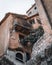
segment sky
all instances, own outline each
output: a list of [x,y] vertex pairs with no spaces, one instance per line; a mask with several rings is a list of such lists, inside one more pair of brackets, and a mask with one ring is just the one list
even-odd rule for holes
[[0,0],[0,22],[2,20],[6,13],[11,12],[19,14],[26,14],[26,11],[36,2],[33,0]]

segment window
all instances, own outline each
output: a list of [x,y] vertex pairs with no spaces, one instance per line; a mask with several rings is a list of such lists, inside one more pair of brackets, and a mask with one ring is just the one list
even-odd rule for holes
[[37,8],[38,7],[33,8],[36,10]]
[[35,23],[34,19],[33,19],[28,22],[31,24],[35,24]]
[[33,12],[29,12],[29,14],[27,15],[29,15]]
[[37,21],[39,24],[42,24],[40,20],[38,18]]
[[19,35],[19,37],[20,43],[23,38],[24,40],[24,36],[23,35]]

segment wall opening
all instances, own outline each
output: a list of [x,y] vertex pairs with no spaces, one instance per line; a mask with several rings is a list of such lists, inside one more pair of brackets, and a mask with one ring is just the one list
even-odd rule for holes
[[21,53],[17,53],[16,56],[16,60],[18,60],[22,62],[23,62],[23,55]]

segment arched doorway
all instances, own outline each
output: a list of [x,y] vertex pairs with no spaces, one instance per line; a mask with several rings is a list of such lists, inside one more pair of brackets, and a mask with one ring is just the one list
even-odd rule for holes
[[16,60],[18,60],[22,62],[23,62],[23,53],[20,51],[19,50],[16,54]]

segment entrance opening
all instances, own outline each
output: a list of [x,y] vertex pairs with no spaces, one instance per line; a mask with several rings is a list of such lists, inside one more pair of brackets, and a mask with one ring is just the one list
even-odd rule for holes
[[23,62],[23,55],[21,53],[17,53],[16,56],[16,60],[18,60],[22,62]]
[[30,60],[30,54],[28,53],[26,53],[26,61]]

